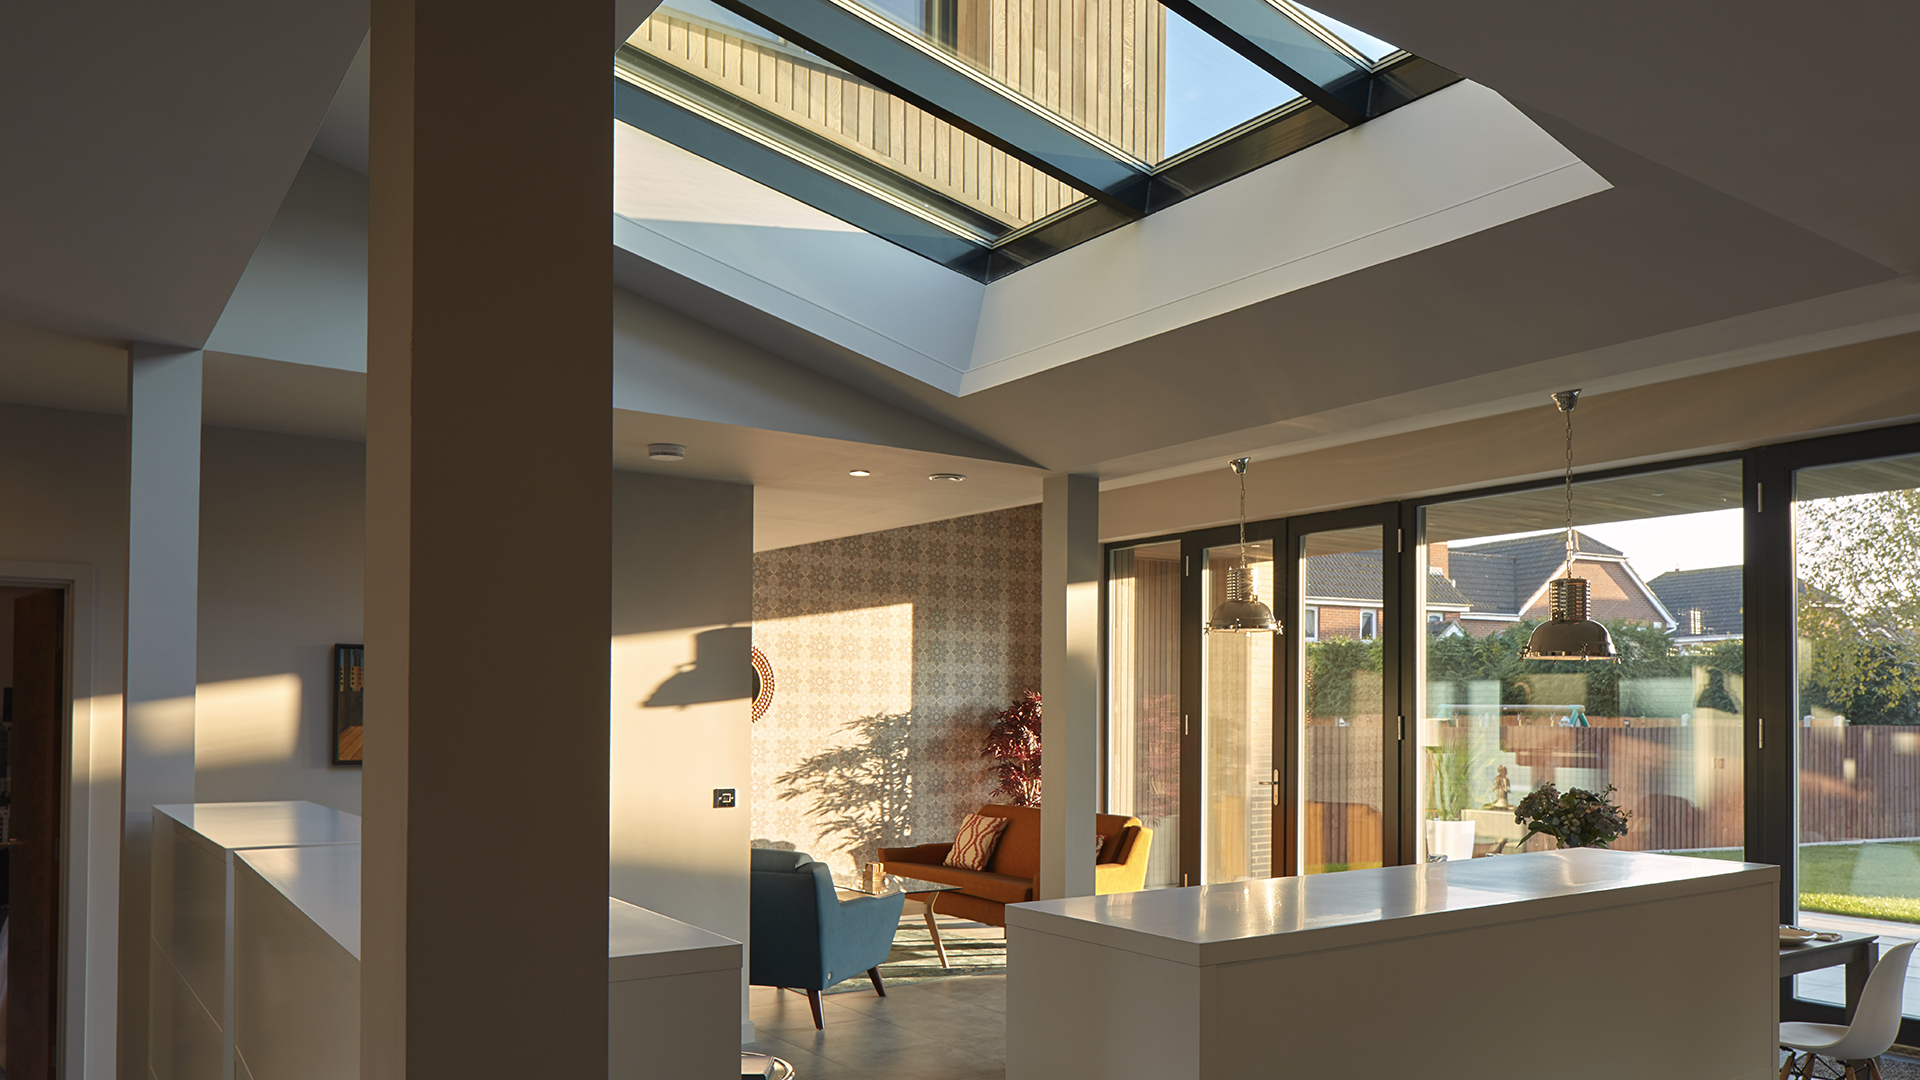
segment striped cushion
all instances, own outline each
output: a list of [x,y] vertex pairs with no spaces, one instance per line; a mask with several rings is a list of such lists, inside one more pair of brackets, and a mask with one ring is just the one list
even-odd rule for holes
[[1006,818],[969,814],[944,862],[948,866],[977,871],[985,870],[1001,834],[1009,823]]

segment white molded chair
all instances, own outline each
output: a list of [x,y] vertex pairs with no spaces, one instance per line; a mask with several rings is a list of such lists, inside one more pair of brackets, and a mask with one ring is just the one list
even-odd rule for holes
[[1891,948],[1876,964],[1863,990],[1850,1026],[1787,1021],[1779,1025],[1779,1044],[1790,1052],[1779,1076],[1785,1080],[1795,1066],[1794,1051],[1807,1054],[1799,1075],[1803,1078],[1811,1076],[1815,1056],[1824,1056],[1844,1065],[1846,1080],[1858,1080],[1857,1066],[1867,1066],[1865,1075],[1880,1080],[1877,1058],[1889,1049],[1897,1036],[1903,1010],[1905,975],[1916,942],[1907,942]]

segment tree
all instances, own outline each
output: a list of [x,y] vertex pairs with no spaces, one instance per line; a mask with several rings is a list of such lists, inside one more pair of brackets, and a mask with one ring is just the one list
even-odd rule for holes
[[1804,641],[1800,664],[1801,708],[1824,707],[1847,717],[1851,724],[1920,724],[1920,488],[1807,500],[1797,505],[1798,574],[1801,580],[1797,605],[1798,634]]

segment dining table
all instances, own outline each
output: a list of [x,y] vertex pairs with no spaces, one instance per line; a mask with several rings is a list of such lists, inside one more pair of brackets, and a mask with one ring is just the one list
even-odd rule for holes
[[1783,982],[1792,976],[1841,965],[1845,965],[1845,1023],[1851,1023],[1862,992],[1880,954],[1877,935],[1862,933],[1839,933],[1831,940],[1810,939],[1794,943],[1782,942],[1779,947],[1779,974],[1782,981],[1782,1004],[1792,997],[1792,986]]

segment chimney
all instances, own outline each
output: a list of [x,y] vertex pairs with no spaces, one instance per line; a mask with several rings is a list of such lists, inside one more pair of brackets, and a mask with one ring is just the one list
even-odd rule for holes
[[1429,565],[1432,570],[1451,580],[1448,544],[1444,542],[1431,542],[1427,545],[1428,551]]

